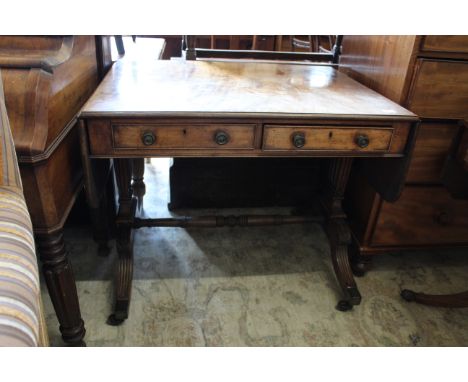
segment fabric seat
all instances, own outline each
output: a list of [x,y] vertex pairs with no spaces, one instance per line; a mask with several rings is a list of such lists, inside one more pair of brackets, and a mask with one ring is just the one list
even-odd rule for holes
[[0,346],[46,346],[48,342],[40,294],[39,275],[32,226],[30,218],[22,191],[22,187],[13,140],[8,120],[0,71]]

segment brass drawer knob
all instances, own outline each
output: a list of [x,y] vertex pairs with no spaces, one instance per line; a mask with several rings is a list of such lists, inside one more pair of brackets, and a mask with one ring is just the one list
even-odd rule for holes
[[226,132],[222,131],[219,131],[215,133],[214,140],[218,145],[224,145],[228,143],[229,141],[229,136]]
[[154,144],[156,140],[156,137],[153,132],[147,131],[143,133],[141,139],[142,139],[142,143],[146,146],[150,146]]
[[367,135],[361,134],[356,137],[356,144],[361,148],[366,148],[369,144],[369,138]]
[[294,133],[292,137],[292,141],[293,145],[297,148],[301,148],[305,145],[306,141],[304,133],[300,132],[298,133]]

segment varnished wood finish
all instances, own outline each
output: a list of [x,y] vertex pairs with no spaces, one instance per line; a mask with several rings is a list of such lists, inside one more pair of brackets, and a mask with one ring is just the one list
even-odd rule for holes
[[407,182],[411,183],[428,184],[436,184],[441,182],[441,175],[443,166],[452,141],[458,130],[456,123],[430,122],[423,122],[420,126],[416,143],[409,169],[407,177]]
[[[303,123],[298,125],[298,119],[286,118],[267,119],[253,118],[207,118],[203,115],[199,118],[155,118],[144,118],[139,116],[132,119],[127,116],[120,118],[92,118],[86,123],[89,140],[89,155],[94,158],[107,158],[112,157],[135,158],[144,155],[148,157],[234,157],[238,156],[257,157],[295,156],[300,157],[317,156],[315,157],[346,156],[352,152],[353,156],[365,157],[379,155],[386,157],[404,157],[406,142],[411,126],[410,122],[376,121],[370,122],[366,119],[351,122],[353,118],[346,119],[346,123],[341,119],[311,119],[310,115],[298,114]],[[382,141],[382,137],[389,136],[386,150],[367,150],[357,145],[357,138],[362,135]],[[322,143],[313,147],[310,139],[305,149],[296,149],[290,142],[294,132],[308,132],[311,138],[320,137]],[[217,133],[225,133],[229,136],[227,144],[216,144]],[[146,133],[151,133],[155,142],[147,146],[143,142],[143,138]],[[278,146],[273,150],[270,140],[272,127],[275,135],[280,135],[273,140]],[[332,132],[331,140],[341,141],[341,145],[333,146],[327,143]],[[372,139],[369,143],[371,148],[376,146]],[[309,122],[310,126],[303,124]]]
[[195,227],[222,227],[226,226],[231,227],[239,226],[243,227],[273,225],[296,224],[301,224],[313,222],[323,222],[322,216],[265,215],[231,215],[227,216],[214,215],[210,216],[201,216],[195,217],[189,216],[185,216],[174,218],[144,219],[136,217],[133,221],[133,228],[150,227],[180,227],[184,228]]
[[354,305],[358,305],[361,301],[361,296],[354,279],[348,256],[348,248],[351,243],[351,232],[346,221],[346,216],[342,208],[342,203],[353,160],[352,158],[341,158],[339,159],[333,159],[329,162],[324,183],[324,194],[322,202],[325,210],[325,216],[327,217],[326,228],[330,243],[331,251],[331,257],[335,273],[344,295],[344,299],[338,302],[337,309],[343,311],[350,310]]
[[[348,195],[347,211],[350,217],[359,254],[365,257],[398,249],[412,249],[439,246],[468,246],[465,223],[459,214],[466,210],[465,202],[453,200],[448,193],[441,188],[443,167],[448,155],[451,140],[457,133],[457,119],[466,116],[468,101],[467,75],[468,69],[467,36],[345,36],[340,69],[361,82],[406,107],[423,118],[415,144],[415,148],[408,172],[407,185],[400,200],[391,205],[383,201],[358,167],[352,174]],[[438,208],[454,210],[454,220],[444,227],[445,213],[438,219],[442,224],[436,222],[433,216]]]
[[[325,150],[338,151],[342,150],[361,151],[379,151],[390,152],[393,132],[393,128],[351,127],[306,126],[265,125],[263,137],[264,141],[263,146],[264,150]],[[292,138],[294,135],[299,133],[303,134],[305,139],[305,144],[299,148],[295,147]],[[361,148],[358,143],[358,138],[362,136],[367,137],[369,141],[367,146]]]
[[467,113],[468,97],[468,62],[456,62],[444,60],[439,60],[417,59],[415,79],[409,96],[408,107],[421,117],[428,118],[443,118],[460,119],[466,117]]
[[[276,64],[272,63],[201,61],[157,61],[149,63],[140,63],[137,70],[134,64],[127,64],[123,60],[116,63],[101,85],[82,109],[81,116],[85,118],[96,117],[161,117],[165,116],[196,117],[277,117],[310,118],[311,114],[316,118],[322,116],[328,118],[339,117],[349,119],[369,118],[391,120],[415,120],[415,115],[329,66]],[[139,76],[134,75],[136,69]]]
[[[80,161],[78,134],[76,127],[76,114],[96,87],[99,80],[96,40],[95,36],[0,36],[0,64],[5,91],[6,102],[20,167],[26,201],[31,215],[34,231],[38,238],[40,258],[45,262],[43,267],[51,297],[59,320],[64,340],[73,343],[81,343],[85,332],[81,318],[72,271],[64,250],[61,231],[75,200],[83,185],[83,173]],[[102,57],[105,52],[101,50]]]
[[[182,149],[186,148],[191,149],[208,149],[221,148],[235,149],[239,148],[250,149],[254,148],[255,125],[251,124],[165,124],[127,124],[113,123],[112,128],[114,141],[113,146],[117,149],[133,148],[144,149]],[[215,135],[220,132],[227,134],[228,138],[227,143],[221,145],[216,142]],[[148,146],[144,144],[142,138],[145,133],[151,133],[155,138],[155,142]]]
[[401,295],[406,301],[419,303],[430,306],[450,308],[468,308],[468,291],[454,294],[440,295],[435,295],[422,293],[418,293],[408,290],[402,290]]
[[[331,67],[249,62],[157,61],[150,65],[143,63],[117,63],[82,110],[81,116],[87,137],[89,158],[114,158],[120,196],[120,206],[117,220],[119,261],[117,276],[115,313],[108,319],[111,324],[121,323],[128,315],[132,269],[132,226],[168,224],[185,224],[175,220],[143,219],[134,220],[135,204],[130,184],[132,173],[132,159],[153,156],[183,157],[188,156],[200,157],[307,156],[330,157],[327,175],[324,181],[323,201],[334,269],[344,296],[337,309],[348,310],[359,303],[361,298],[352,274],[347,251],[351,236],[341,204],[354,157],[380,157],[398,165],[385,167],[392,186],[382,181],[379,185],[384,189],[391,189],[391,198],[398,193],[405,174],[399,167],[400,161],[406,161],[410,151],[408,142],[414,134],[417,117],[394,103],[359,84]],[[297,151],[289,143],[274,151],[267,151],[262,136],[267,128],[274,143],[286,132],[308,129],[319,136],[324,142],[337,134],[338,150],[331,144]],[[249,216],[247,220],[243,218],[216,219],[215,223],[276,223],[278,218],[257,218]],[[357,150],[353,141],[364,133],[368,134],[370,150]],[[220,143],[215,136],[223,132],[226,138]],[[213,224],[213,219],[203,220],[197,224]]]
[[405,96],[412,74],[411,66],[416,58],[414,50],[418,43],[418,36],[370,36],[347,36],[343,37],[343,43],[342,54],[340,58],[340,70],[348,74],[353,78],[397,103],[401,104],[405,101]]
[[36,239],[42,265],[44,276],[53,305],[60,323],[60,329],[63,340],[74,345],[80,345],[84,344],[83,340],[85,333],[84,323],[81,316],[76,287],[72,269],[66,253],[62,229],[55,232],[44,235],[42,234],[36,235]]
[[139,206],[142,206],[144,196],[146,192],[146,187],[144,181],[145,159],[143,158],[132,159],[132,184],[133,194],[137,197]]
[[[449,155],[444,168],[442,177],[445,185],[451,194],[456,198],[468,200],[468,169],[466,165],[468,161],[468,121],[462,121],[460,130],[453,140]],[[401,292],[401,296],[408,301],[414,301],[422,304],[441,307],[456,308],[463,308],[468,307],[468,291],[454,294],[436,295],[422,293],[418,293],[406,289]]]
[[468,229],[468,201],[452,199],[448,191],[441,187],[408,186],[404,189],[399,202],[394,204],[383,202],[380,211],[376,224],[372,242],[375,246],[420,245],[426,245],[442,243],[461,243],[466,242]]
[[459,35],[445,35],[441,36],[433,35],[428,35],[423,38],[421,46],[421,51],[443,52],[468,53],[468,37]]
[[128,313],[131,295],[131,286],[133,274],[133,232],[132,227],[136,209],[136,200],[133,196],[133,191],[131,186],[132,172],[132,161],[128,159],[115,159],[115,171],[117,183],[119,190],[119,209],[116,223],[117,227],[117,241],[118,261],[115,285],[115,299],[114,312],[109,316],[108,323],[111,325],[117,325],[121,323],[128,317]]

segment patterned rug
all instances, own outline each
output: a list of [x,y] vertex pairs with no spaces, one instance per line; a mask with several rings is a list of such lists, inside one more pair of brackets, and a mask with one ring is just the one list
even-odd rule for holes
[[[399,296],[400,289],[407,288],[429,292],[447,293],[463,291],[468,288],[468,258],[465,250],[413,252],[376,256],[373,270],[356,281],[363,297],[362,303],[349,312],[340,312],[334,309],[340,293],[333,271],[325,234],[318,224],[274,227],[198,229],[163,228],[139,229],[135,236],[135,268],[130,317],[122,326],[114,327],[105,324],[112,307],[112,280],[116,256],[115,245],[108,258],[97,257],[97,248],[87,227],[67,227],[65,239],[75,273],[83,318],[87,329],[86,340],[88,346],[463,346],[468,345],[468,309],[433,308],[405,302]],[[167,209],[169,159],[157,159],[146,165],[147,194],[144,200],[144,212],[149,216],[172,216]],[[63,346],[52,305],[43,284],[43,294],[51,345]],[[222,214],[257,213],[286,213],[287,209],[225,209]],[[178,211],[178,213],[209,214],[214,210]]]

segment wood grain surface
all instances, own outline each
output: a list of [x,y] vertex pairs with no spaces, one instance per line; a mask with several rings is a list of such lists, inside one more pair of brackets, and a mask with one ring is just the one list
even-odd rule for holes
[[421,48],[421,50],[426,51],[449,52],[453,52],[468,53],[468,36],[464,35],[429,35],[424,37]]
[[468,117],[468,61],[457,61],[429,59],[417,59],[416,78],[411,89],[407,106],[422,118],[441,118],[462,119]]
[[112,116],[222,116],[288,116],[298,117],[306,115],[334,117],[341,116],[348,119],[368,117],[401,120],[415,120],[415,115],[329,66],[242,62],[204,61],[175,61],[135,62],[117,62],[82,110],[81,117]]

